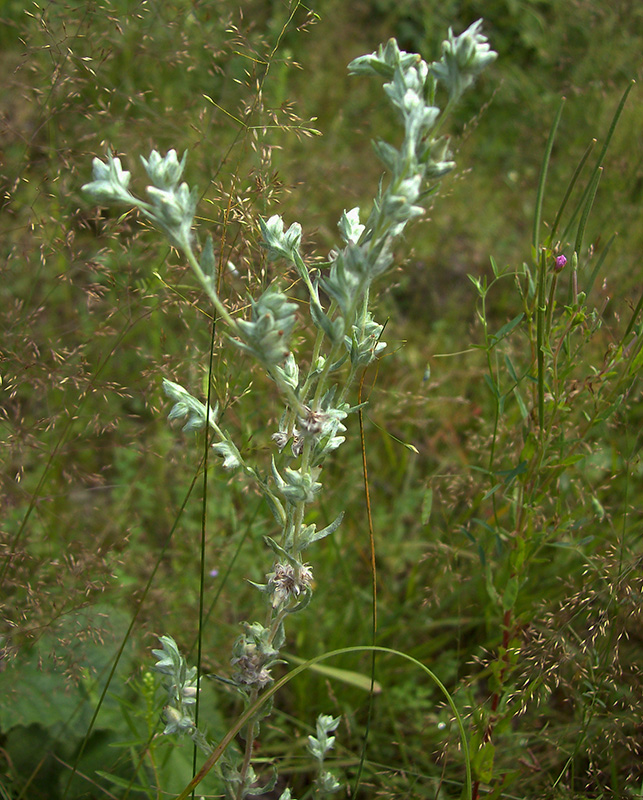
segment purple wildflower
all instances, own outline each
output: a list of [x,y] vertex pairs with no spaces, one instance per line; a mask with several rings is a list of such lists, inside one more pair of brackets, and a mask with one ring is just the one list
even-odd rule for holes
[[567,263],[567,258],[563,255],[558,255],[555,260],[555,266],[554,268],[557,273],[563,270]]

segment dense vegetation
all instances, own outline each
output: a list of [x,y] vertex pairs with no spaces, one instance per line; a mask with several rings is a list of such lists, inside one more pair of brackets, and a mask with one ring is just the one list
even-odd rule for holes
[[[2,496],[0,731],[0,796],[34,798],[156,796],[178,794],[192,775],[192,750],[160,737],[162,696],[149,672],[157,634],[173,635],[192,664],[196,658],[200,575],[207,581],[201,640],[205,673],[227,674],[230,646],[257,596],[245,579],[259,581],[273,519],[260,496],[212,464],[204,505],[200,445],[169,427],[162,375],[206,393],[208,377],[244,450],[261,452],[278,421],[265,415],[272,386],[202,323],[208,309],[181,259],[135,214],[93,208],[81,194],[95,156],[116,148],[137,177],[151,148],[188,150],[187,179],[201,189],[200,222],[213,233],[231,309],[241,313],[247,296],[284,266],[265,261],[257,219],[276,213],[303,224],[306,258],[321,263],[336,244],[340,213],[373,197],[381,171],[366,142],[397,135],[379,87],[346,76],[346,63],[394,35],[402,48],[434,59],[449,25],[458,32],[480,17],[498,58],[458,112],[451,129],[458,170],[443,181],[426,217],[406,232],[394,281],[377,300],[389,348],[364,379],[363,445],[355,417],[346,443],[326,469],[320,528],[345,508],[342,526],[315,554],[316,593],[312,606],[293,623],[287,648],[294,662],[354,644],[394,647],[430,667],[448,689],[468,726],[476,797],[639,797],[643,783],[640,710],[643,702],[641,383],[643,115],[637,86],[630,92],[610,138],[610,126],[633,79],[642,78],[643,10],[635,2],[537,0],[457,1],[321,0],[309,8],[294,2],[57,2],[43,6],[8,0],[0,12],[2,180]],[[466,780],[457,729],[441,692],[410,662],[379,655],[374,668],[379,690],[369,708],[370,657],[352,655],[323,663],[345,672],[304,671],[281,691],[276,714],[263,730],[258,758],[277,759],[297,798],[306,796],[310,764],[302,745],[318,713],[341,715],[333,771],[353,789],[368,728],[362,797],[456,797]],[[202,710],[215,740],[239,711],[234,695],[207,681]],[[372,630],[373,570],[362,459],[367,463],[377,574],[377,630]],[[543,212],[536,240],[569,262],[558,274],[534,250],[534,216]],[[544,191],[539,195],[539,174],[564,95]]]

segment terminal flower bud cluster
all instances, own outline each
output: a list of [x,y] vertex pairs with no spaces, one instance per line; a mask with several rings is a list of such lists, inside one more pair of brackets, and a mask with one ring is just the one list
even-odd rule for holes
[[122,169],[120,158],[115,158],[110,155],[107,159],[107,163],[103,163],[99,158],[93,158],[92,181],[81,188],[97,203],[110,205],[115,204],[123,204],[132,205],[136,203],[136,198],[130,193],[128,188],[131,176],[130,172]]
[[450,103],[458,100],[464,91],[471,86],[480,73],[497,58],[497,53],[491,49],[486,38],[480,31],[483,20],[479,19],[459,36],[454,36],[450,27],[446,38],[442,45],[442,58],[437,62],[432,63],[430,69],[434,77],[446,87],[450,97]]
[[122,170],[120,159],[108,154],[106,164],[96,157],[93,162],[93,180],[82,187],[83,191],[97,203],[114,204],[124,204],[135,206],[167,236],[171,244],[183,250],[190,248],[192,227],[198,198],[196,190],[190,190],[186,183],[179,183],[185,165],[186,155],[179,162],[175,150],[171,150],[162,158],[157,151],[153,151],[148,159],[141,159],[152,184],[146,188],[152,202],[143,201],[129,192],[130,172]]
[[329,753],[333,749],[335,742],[335,737],[328,734],[335,731],[339,725],[340,717],[334,718],[329,715],[319,714],[316,723],[316,736],[309,735],[308,740],[308,749],[312,756],[317,760],[318,772],[316,783],[317,793],[323,796],[331,794],[342,788],[340,783],[331,772],[324,768],[324,762]]
[[289,355],[289,339],[295,324],[296,305],[288,300],[285,294],[270,288],[256,301],[251,299],[252,320],[239,320],[237,324],[243,336],[242,340],[230,339],[233,343],[254,356],[260,363],[273,366],[283,364]]
[[222,459],[222,466],[227,470],[233,470],[243,465],[243,460],[238,450],[229,435],[218,426],[217,421],[219,408],[217,403],[214,408],[205,405],[195,398],[181,385],[164,378],[162,383],[165,394],[175,403],[168,416],[168,421],[187,418],[187,422],[183,427],[183,431],[193,431],[201,429],[208,425],[218,437],[218,441],[212,444],[212,448]]
[[168,420],[183,419],[187,420],[183,428],[183,432],[199,430],[209,423],[216,423],[218,412],[218,403],[214,408],[208,407],[196,399],[179,384],[164,378],[162,383],[165,394],[175,403],[168,416]]
[[295,222],[284,232],[284,224],[282,219],[279,215],[274,215],[265,222],[260,219],[260,225],[263,238],[263,245],[266,249],[271,260],[282,258],[289,260],[293,260],[296,253],[299,253],[300,244],[302,235],[302,228],[300,224]]
[[166,726],[163,734],[180,733],[194,733],[196,729],[194,717],[194,711],[198,690],[197,669],[193,667],[188,668],[173,638],[169,636],[160,636],[160,641],[163,649],[155,649],[151,652],[158,660],[154,667],[155,671],[163,675],[162,683],[168,694],[164,714]]
[[282,663],[279,658],[279,648],[284,640],[283,625],[278,626],[277,634],[257,621],[251,624],[244,621],[243,625],[244,631],[234,643],[233,648],[231,663],[235,669],[233,679],[240,688],[255,687],[261,689],[273,681],[270,670],[276,663]]

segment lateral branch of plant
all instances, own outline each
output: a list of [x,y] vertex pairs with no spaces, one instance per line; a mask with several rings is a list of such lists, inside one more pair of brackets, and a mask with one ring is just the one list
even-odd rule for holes
[[[310,317],[316,332],[311,353],[292,352],[290,342],[297,320],[297,306],[274,283],[250,303],[250,320],[232,317],[218,291],[216,261],[212,236],[200,243],[193,229],[198,194],[181,180],[186,160],[171,149],[163,158],[156,150],[142,161],[150,181],[146,201],[129,192],[130,174],[113,155],[93,160],[93,180],[82,188],[96,203],[134,206],[164,234],[171,245],[183,254],[226,329],[231,346],[251,355],[273,381],[284,404],[279,427],[272,437],[276,452],[265,472],[247,461],[219,420],[219,407],[208,407],[179,384],[164,378],[162,387],[173,404],[168,419],[185,419],[184,432],[209,428],[224,470],[241,472],[257,486],[267,502],[279,529],[278,536],[264,538],[274,557],[265,582],[252,584],[267,598],[263,621],[243,622],[243,632],[233,645],[231,676],[218,678],[239,692],[249,709],[273,680],[271,669],[280,662],[287,616],[302,611],[312,599],[313,573],[304,556],[309,546],[338,530],[343,514],[321,530],[306,521],[306,511],[322,491],[320,477],[324,460],[344,442],[345,419],[360,406],[349,405],[349,392],[359,374],[375,360],[387,345],[381,339],[383,328],[370,314],[371,286],[393,265],[393,245],[410,222],[424,213],[421,202],[428,193],[426,186],[454,169],[447,136],[440,134],[446,118],[483,69],[496,59],[477,21],[458,37],[449,30],[439,61],[428,64],[419,55],[401,51],[393,38],[373,53],[353,60],[348,67],[350,75],[369,75],[384,79],[384,91],[404,128],[404,140],[399,148],[378,138],[373,148],[391,176],[386,187],[382,181],[367,220],[362,223],[358,206],[343,213],[338,225],[343,246],[332,252],[324,270],[310,270],[301,253],[302,226],[295,221],[287,228],[278,214],[260,222],[263,245],[270,260],[283,259],[307,287]],[[188,733],[207,754],[214,748],[195,724],[194,712],[198,690],[197,668],[188,668],[172,636],[160,636],[162,648],[153,651],[168,694],[164,734]],[[269,702],[249,721],[241,759],[223,758],[220,768],[229,796],[238,800],[259,791],[251,762],[260,719],[270,713]],[[310,737],[308,748],[321,765],[316,786],[317,795],[330,794],[341,786],[322,766],[324,755],[331,747],[338,721],[321,714],[317,724],[317,737]],[[435,104],[439,88],[447,92],[444,112]],[[275,773],[260,790],[270,791],[276,781]],[[290,799],[290,790],[284,790],[280,800]],[[329,300],[325,308],[322,292]]]

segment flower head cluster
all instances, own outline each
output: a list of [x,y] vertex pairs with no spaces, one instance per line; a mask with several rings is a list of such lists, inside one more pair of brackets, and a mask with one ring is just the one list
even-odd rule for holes
[[[451,31],[443,46],[443,58],[430,66],[417,55],[400,50],[394,39],[377,51],[356,59],[349,64],[349,73],[355,75],[368,74],[386,78],[384,90],[403,122],[405,134],[403,143],[399,148],[382,140],[374,142],[376,154],[392,174],[391,184],[377,198],[367,224],[360,226],[358,208],[345,212],[340,223],[340,231],[347,246],[333,258],[329,275],[320,281],[321,286],[339,306],[343,316],[353,325],[352,317],[358,300],[368,288],[372,280],[389,268],[392,258],[391,247],[393,239],[401,234],[408,222],[424,213],[420,201],[425,180],[439,178],[454,168],[446,138],[437,134],[441,119],[441,111],[433,102],[436,80],[444,83],[450,92],[449,107],[472,82],[482,69],[496,57],[479,31],[480,21],[456,38]],[[351,341],[352,353],[357,352]]]
[[278,470],[273,459],[272,464],[272,473],[277,492],[291,505],[296,505],[300,503],[310,504],[314,501],[322,486],[316,479],[321,471],[319,467],[307,470],[284,467],[282,476]]
[[242,466],[243,462],[240,452],[230,437],[225,433],[218,431],[222,437],[220,441],[212,444],[212,449],[222,458],[222,467],[228,471],[233,471]]
[[[303,451],[304,446],[307,440],[312,440],[314,444],[313,463],[318,463],[328,453],[336,449],[345,441],[345,437],[339,434],[347,429],[341,422],[347,415],[347,411],[343,408],[329,408],[316,411],[306,408],[306,413],[298,416],[298,427],[294,427],[291,448],[293,456],[298,457]],[[284,448],[290,438],[288,432],[281,430],[271,436],[280,451]]]
[[308,750],[318,763],[318,776],[316,782],[318,790],[321,795],[334,793],[342,787],[334,775],[323,767],[324,761],[329,752],[333,749],[335,742],[335,736],[328,735],[336,730],[340,722],[340,718],[334,718],[329,715],[320,714],[317,719],[316,726],[316,736],[308,736]]
[[198,198],[196,189],[190,190],[186,182],[179,184],[185,162],[185,154],[179,163],[175,150],[170,150],[163,159],[157,151],[152,152],[148,160],[142,160],[152,184],[146,188],[152,202],[151,208],[147,203],[141,210],[167,235],[171,243],[181,249],[186,250],[190,247],[191,231]]
[[278,649],[272,645],[276,642],[269,629],[256,622],[251,624],[243,623],[244,633],[238,638],[233,646],[233,657],[230,662],[235,669],[234,680],[239,686],[254,686],[262,688],[272,681],[270,669],[274,664],[279,663],[278,656]]
[[302,229],[300,224],[295,221],[284,233],[284,224],[282,218],[278,215],[274,215],[265,222],[260,219],[260,225],[263,237],[263,246],[268,250],[268,256],[271,260],[275,260],[279,258],[284,258],[289,261],[294,260],[295,255],[299,250],[302,234]]
[[348,66],[349,75],[375,75],[390,80],[393,76],[396,69],[406,70],[418,64],[422,60],[418,54],[408,53],[400,49],[395,39],[391,38],[385,45],[380,45],[376,52],[356,58]]
[[168,397],[175,402],[168,416],[169,420],[188,418],[183,428],[185,432],[202,429],[207,423],[213,430],[220,440],[212,444],[212,449],[221,457],[223,468],[232,472],[244,463],[236,446],[229,436],[218,427],[217,422],[219,408],[217,403],[214,408],[205,405],[195,398],[179,384],[163,378],[163,390]]
[[147,191],[152,200],[151,210],[145,209],[146,215],[160,228],[164,231],[173,245],[186,251],[190,243],[192,226],[198,198],[195,190],[190,190],[186,183],[182,183],[178,188],[170,190],[163,189],[153,186],[148,186]]
[[256,652],[252,652],[233,657],[230,662],[235,668],[234,680],[241,685],[252,686],[256,686],[262,688],[271,683],[273,679],[269,669],[265,667],[263,658]]
[[309,565],[294,565],[290,563],[277,563],[272,573],[267,574],[268,581],[267,588],[272,597],[272,604],[273,608],[281,607],[291,600],[299,600],[301,595],[310,592],[313,579],[313,575]]
[[131,176],[130,172],[122,169],[120,158],[115,158],[110,154],[107,158],[107,163],[103,163],[100,159],[94,158],[92,164],[92,175],[93,179],[90,183],[83,185],[82,190],[88,194],[96,202],[100,204],[125,204],[132,205],[136,204],[136,198],[129,192],[128,188]]
[[176,151],[171,149],[163,159],[157,151],[152,151],[148,160],[141,156],[141,160],[154,187],[160,190],[170,192],[174,191],[178,185],[184,170],[187,154],[186,152],[179,163]]
[[329,274],[322,278],[319,283],[323,289],[338,305],[344,319],[350,319],[354,315],[357,304],[372,279],[370,263],[367,245],[359,245],[350,241],[332,262]]
[[[349,64],[349,73],[381,75],[388,79],[384,89],[392,104],[399,113],[405,128],[405,139],[400,150],[381,140],[375,142],[376,153],[394,176],[394,191],[384,198],[385,204],[382,210],[387,216],[393,215],[394,221],[403,226],[409,219],[422,213],[421,207],[414,205],[420,194],[420,186],[425,177],[435,177],[450,170],[454,164],[445,160],[437,161],[436,156],[440,150],[446,158],[446,149],[436,147],[436,141],[429,136],[438,119],[441,110],[427,101],[427,79],[429,75],[429,65],[418,56],[413,57],[398,48],[395,41],[391,40],[386,47],[373,54],[356,59]],[[427,167],[430,163],[432,167],[427,176]],[[395,233],[402,231],[398,226]]]
[[373,320],[371,314],[367,313],[364,323],[360,326],[356,325],[352,325],[352,336],[345,336],[345,345],[350,355],[351,363],[356,366],[366,366],[376,359],[386,346],[386,342],[381,341],[381,337],[383,330],[383,326]]
[[454,162],[450,160],[447,140],[443,137],[431,137],[430,132],[438,121],[440,110],[426,100],[434,95],[432,79],[445,85],[449,93],[449,104],[454,104],[485,67],[495,60],[498,54],[491,50],[485,36],[479,32],[483,20],[479,20],[456,38],[451,29],[442,46],[443,54],[440,60],[429,65],[418,56],[400,51],[394,39],[376,52],[356,59],[349,64],[349,73],[380,75],[388,80],[384,88],[391,102],[403,119],[406,135],[404,145],[400,150],[381,140],[374,144],[379,157],[397,179],[411,181],[397,196],[413,204],[418,195],[413,182],[419,172],[422,178],[439,178],[454,167]]
[[497,58],[497,53],[490,48],[487,38],[479,32],[482,24],[481,19],[474,23],[459,36],[454,36],[451,28],[446,39],[442,45],[443,54],[440,61],[432,63],[430,69],[433,76],[447,88],[451,101],[457,100],[466,89],[471,86],[480,73]]
[[185,154],[179,163],[175,150],[170,150],[164,158],[156,151],[152,151],[148,159],[141,158],[152,184],[146,188],[152,202],[146,202],[132,195],[128,189],[130,173],[121,169],[120,159],[108,155],[106,164],[96,157],[93,161],[93,180],[81,188],[98,203],[134,205],[166,234],[173,245],[183,250],[190,250],[191,232],[197,201],[196,189],[190,190],[186,183],[179,184],[185,162]]
[[189,431],[201,429],[207,424],[217,423],[218,405],[213,409],[206,406],[195,398],[179,384],[163,378],[163,389],[165,393],[175,404],[172,408],[167,418],[171,420],[187,418],[183,431]]
[[289,355],[289,339],[295,324],[296,305],[288,300],[284,294],[270,287],[257,301],[251,299],[252,315],[251,320],[238,320],[237,324],[244,341],[231,340],[240,348],[252,354],[262,363],[268,365],[282,365]]

